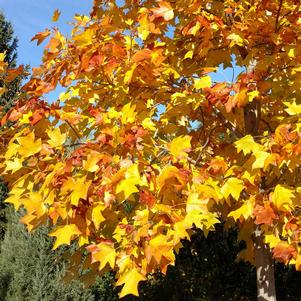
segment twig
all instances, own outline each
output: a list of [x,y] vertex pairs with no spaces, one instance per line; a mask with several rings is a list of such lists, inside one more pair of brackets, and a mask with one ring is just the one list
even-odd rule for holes
[[80,138],[81,140],[81,137],[74,127],[72,126],[68,120],[65,120],[68,125],[73,131],[79,140]]
[[283,3],[283,0],[280,0],[279,6],[277,12],[275,24],[275,33],[279,32],[278,31],[278,26],[280,14]]
[[237,138],[242,138],[243,136],[243,134],[239,131],[237,129],[230,121],[226,119],[224,115],[214,106],[212,106],[214,112],[220,119],[223,123],[223,125],[229,129]]

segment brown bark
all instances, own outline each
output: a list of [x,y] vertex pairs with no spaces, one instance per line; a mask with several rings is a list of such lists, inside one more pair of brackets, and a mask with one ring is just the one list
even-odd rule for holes
[[257,295],[258,301],[276,301],[276,290],[275,285],[274,266],[274,262],[269,247],[264,243],[262,231],[258,225],[254,234],[255,260],[257,281]]
[[[257,297],[258,301],[276,301],[275,275],[274,274],[274,261],[270,250],[268,246],[264,243],[262,229],[261,231],[260,226],[256,226],[256,229],[254,233],[254,252],[256,269],[257,283]],[[244,118],[245,134],[251,134],[253,137],[258,135],[260,119],[261,112],[260,103],[255,100],[253,102],[246,105],[244,109]],[[249,72],[252,72],[254,67],[256,66],[256,60],[249,66]]]

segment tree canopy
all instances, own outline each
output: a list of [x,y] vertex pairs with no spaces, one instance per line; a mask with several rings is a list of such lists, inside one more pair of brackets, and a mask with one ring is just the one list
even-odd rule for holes
[[[127,0],[123,2],[108,0],[95,0],[90,16],[75,15],[70,37],[64,36],[57,28],[47,29],[32,38],[39,44],[48,39],[41,65],[33,70],[32,77],[26,84],[17,105],[2,118],[2,136],[6,144],[1,153],[2,173],[9,184],[10,194],[6,201],[13,204],[15,208],[24,207],[27,213],[21,219],[30,231],[49,220],[56,226],[50,235],[57,238],[53,249],[76,239],[78,243],[78,255],[88,253],[87,264],[95,274],[110,268],[116,269],[117,285],[124,285],[119,296],[130,294],[138,295],[137,284],[159,268],[164,274],[169,265],[173,265],[182,240],[190,237],[195,227],[202,229],[206,235],[219,222],[225,222],[226,227],[238,226],[240,230],[239,238],[246,242],[247,247],[240,257],[256,263],[257,237],[271,249],[275,259],[300,269],[301,259],[300,245],[300,127],[301,17],[299,0],[250,1],[240,0],[191,0],[157,1]],[[229,82],[213,82],[212,73],[236,65],[245,69]],[[42,97],[59,85],[67,88],[56,101],[49,103]],[[60,16],[56,10],[53,21]]]

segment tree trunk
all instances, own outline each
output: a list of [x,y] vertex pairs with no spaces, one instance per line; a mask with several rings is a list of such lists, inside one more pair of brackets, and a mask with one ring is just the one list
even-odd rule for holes
[[254,235],[255,259],[257,282],[257,295],[258,301],[276,301],[276,293],[274,271],[274,262],[269,247],[264,243],[263,238],[262,232],[259,226],[257,226]]
[[[263,236],[260,226],[256,226],[254,234],[254,252],[256,269],[257,283],[257,297],[258,301],[276,301],[275,275],[274,274],[274,263],[271,252],[268,246],[264,243]],[[244,116],[245,134],[250,134],[253,136],[257,136],[258,134],[261,111],[260,103],[255,100],[244,107]],[[250,65],[247,72],[252,72],[256,64],[256,59]]]

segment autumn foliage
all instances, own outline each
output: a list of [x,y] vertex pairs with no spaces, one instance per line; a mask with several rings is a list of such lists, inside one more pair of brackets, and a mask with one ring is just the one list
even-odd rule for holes
[[[50,235],[56,238],[54,249],[75,240],[78,244],[78,255],[88,252],[86,265],[96,274],[109,268],[116,269],[117,285],[124,285],[119,297],[129,294],[138,295],[138,284],[158,268],[164,273],[175,261],[175,254],[181,246],[181,240],[190,236],[196,226],[206,233],[214,229],[215,223],[224,222],[227,228],[237,224],[240,230],[240,238],[246,242],[247,247],[240,257],[253,262],[253,234],[255,227],[259,227],[275,258],[287,264],[295,264],[297,269],[301,269],[300,228],[301,182],[300,171],[301,155],[300,85],[301,73],[301,17],[299,1],[291,0],[276,1],[190,0],[159,1],[126,0],[124,4],[108,0],[95,0],[90,16],[75,15],[70,37],[63,36],[57,28],[38,33],[33,39],[39,44],[48,39],[41,66],[33,69],[32,77],[25,85],[17,106],[2,117],[2,135],[5,147],[1,151],[1,170],[11,190],[7,202],[27,210],[22,220],[30,231],[49,220],[55,227]],[[238,77],[226,82],[214,82],[211,75],[222,68],[235,66],[245,67]],[[52,104],[43,100],[43,95],[55,89],[59,84],[67,89]],[[53,21],[60,17],[56,10]]]

